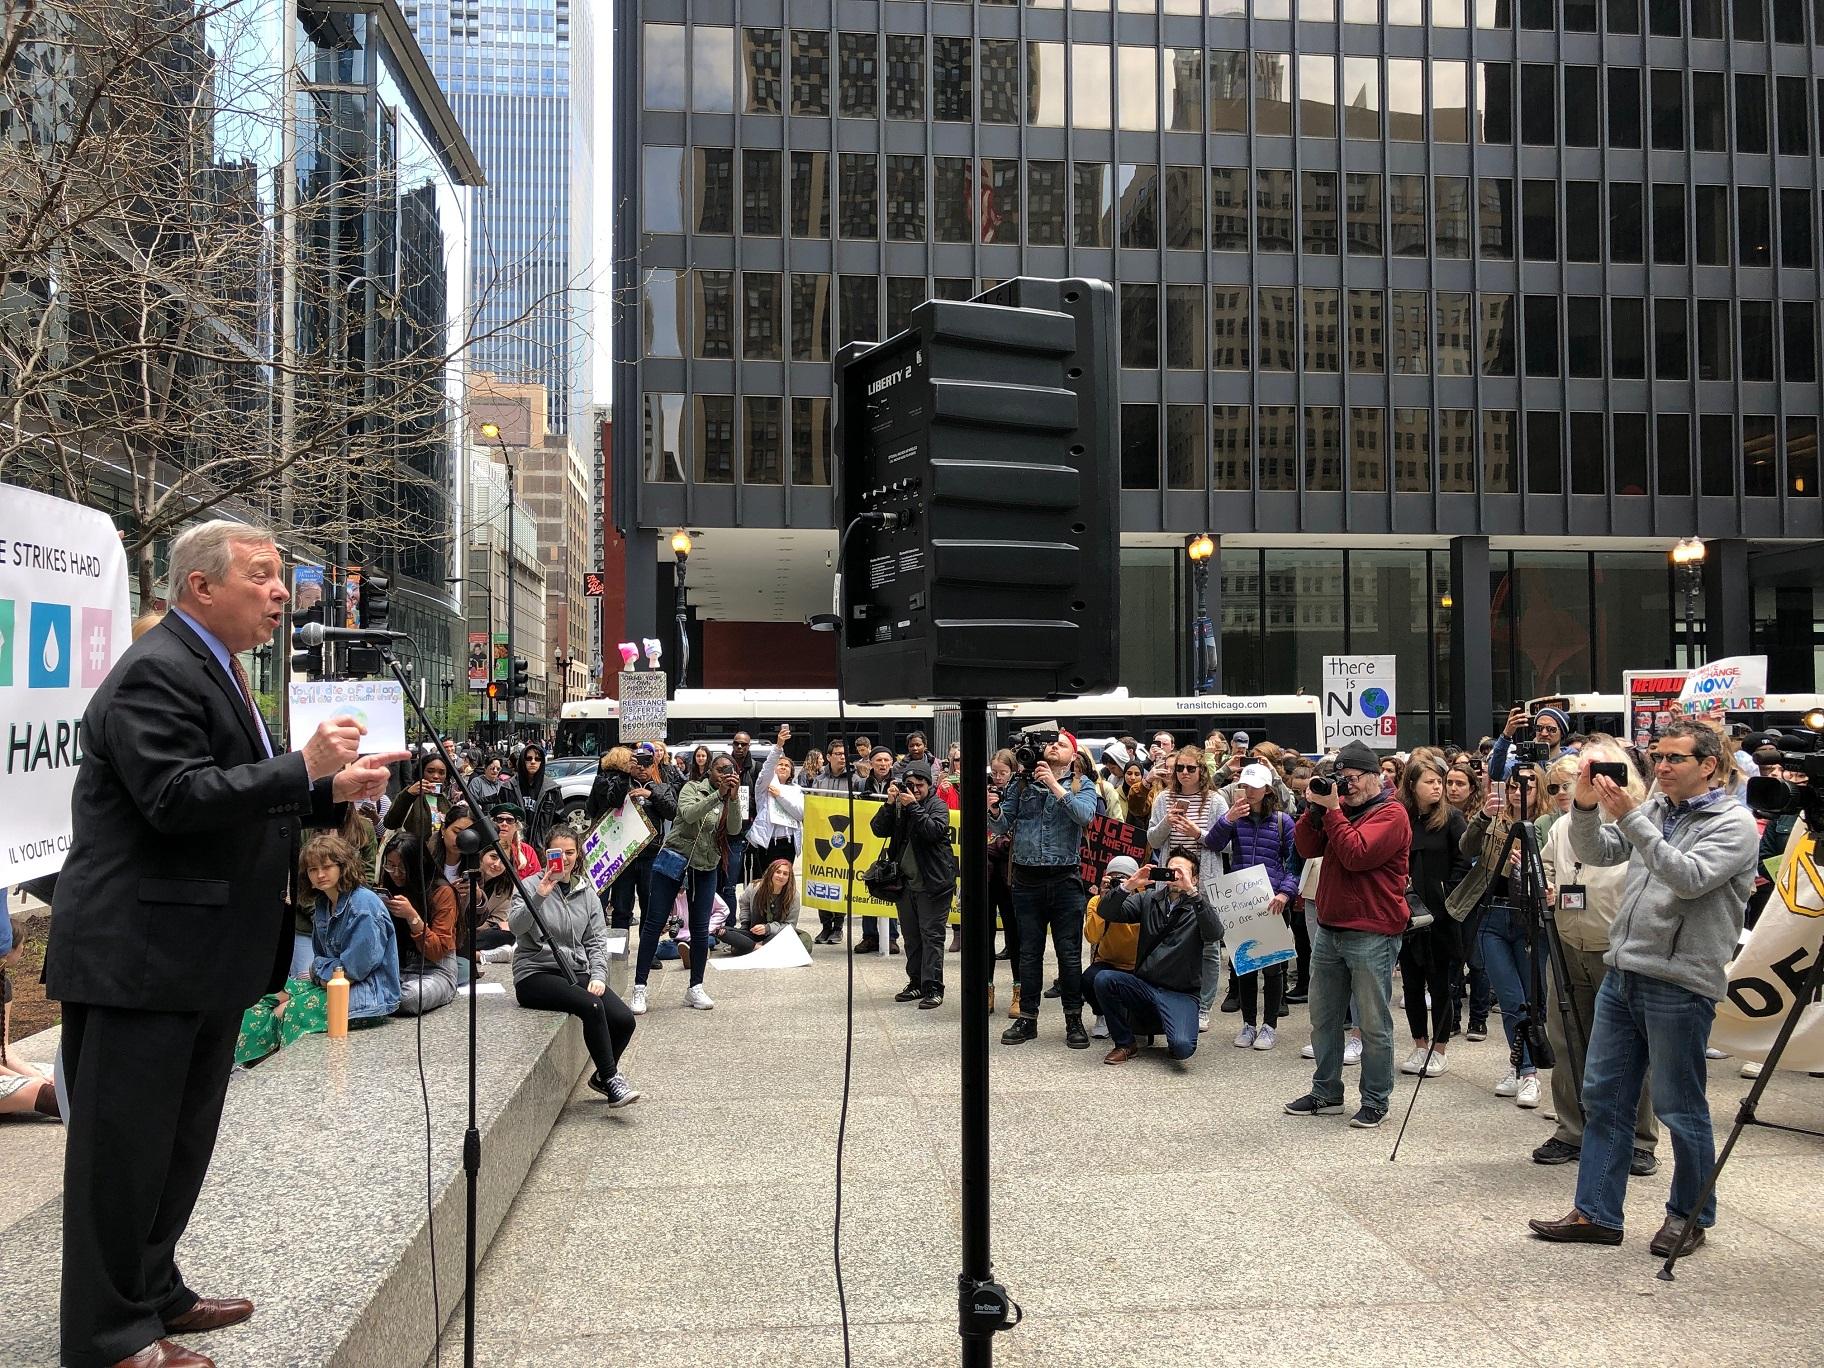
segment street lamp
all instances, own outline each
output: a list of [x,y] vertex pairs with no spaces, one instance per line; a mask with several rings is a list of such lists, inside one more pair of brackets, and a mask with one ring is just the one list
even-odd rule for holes
[[1684,598],[1684,607],[1687,668],[1695,668],[1698,663],[1695,623],[1695,598],[1701,583],[1702,569],[1707,553],[1705,544],[1700,537],[1692,536],[1681,540],[1670,549],[1670,560],[1680,574]]
[[1207,610],[1207,595],[1210,561],[1215,551],[1215,542],[1208,533],[1199,533],[1186,539],[1186,552],[1192,563],[1198,610],[1193,633],[1193,673],[1195,677],[1194,692],[1199,695],[1214,694],[1217,690],[1217,659],[1213,625]]
[[560,649],[553,652],[553,666],[560,679],[560,716],[562,704],[568,702],[568,671],[576,662],[575,658],[567,656]]
[[679,643],[674,690],[683,688],[689,656],[688,621],[686,599],[686,566],[693,547],[692,539],[684,529],[680,528],[669,538],[675,561],[675,612]]
[[[509,681],[513,678],[513,663],[516,659],[514,570],[515,550],[514,506],[515,496],[515,472],[511,448],[505,443],[499,425],[491,421],[481,423],[479,431],[484,439],[495,442],[501,451],[506,473],[506,516],[507,524],[505,633],[506,637]],[[510,736],[517,710],[509,687],[507,701]]]

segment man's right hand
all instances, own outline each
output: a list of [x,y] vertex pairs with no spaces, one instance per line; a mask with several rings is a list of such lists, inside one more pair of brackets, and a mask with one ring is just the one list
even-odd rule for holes
[[313,783],[338,771],[356,759],[359,752],[359,742],[368,729],[352,717],[342,716],[325,720],[301,749],[309,780]]
[[1151,884],[1151,871],[1149,866],[1141,866],[1134,874],[1127,877],[1122,883],[1121,887],[1129,893],[1137,893],[1145,891]]
[[1524,707],[1515,705],[1510,711],[1503,729],[1503,735],[1511,740],[1519,727],[1530,720],[1530,715]]
[[1578,767],[1578,776],[1573,795],[1573,805],[1589,810],[1598,806],[1600,796],[1593,782],[1591,772],[1592,758],[1583,758]]

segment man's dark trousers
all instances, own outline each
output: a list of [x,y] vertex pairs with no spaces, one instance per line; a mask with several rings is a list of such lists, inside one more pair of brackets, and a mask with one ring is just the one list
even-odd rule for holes
[[126,1358],[164,1335],[163,1322],[184,1313],[197,1299],[178,1272],[173,1253],[200,1192],[214,1147],[241,1020],[240,1012],[159,1012],[65,1003],[61,1045],[71,1109],[66,1146],[64,1198],[63,1362],[71,1368],[96,1368]]
[[1062,1006],[1067,1018],[1080,1015],[1083,1004],[1081,987],[1082,927],[1087,898],[1074,867],[1067,876],[1022,883],[1016,874],[1013,891],[1015,913],[1020,923],[1020,960],[1018,977],[1022,1017],[1037,1018],[1044,988],[1042,964],[1048,928],[1058,959],[1058,980]]

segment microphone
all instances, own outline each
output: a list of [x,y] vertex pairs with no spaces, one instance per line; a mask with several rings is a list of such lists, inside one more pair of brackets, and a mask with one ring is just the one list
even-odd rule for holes
[[355,629],[331,627],[315,622],[300,624],[294,631],[295,642],[302,646],[313,647],[332,642],[376,645],[408,639],[406,633],[385,629]]

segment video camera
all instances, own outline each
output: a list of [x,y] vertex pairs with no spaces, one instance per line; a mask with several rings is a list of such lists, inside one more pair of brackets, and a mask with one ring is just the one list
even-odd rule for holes
[[1014,734],[1011,746],[1019,774],[1030,777],[1038,764],[1043,761],[1045,748],[1058,740],[1061,733],[1055,724],[1043,724],[1026,728]]
[[1805,782],[1800,784],[1762,775],[1749,779],[1745,795],[1750,809],[1763,814],[1795,813],[1804,816],[1808,826],[1815,830],[1824,827],[1824,753],[1818,753],[1819,736],[1809,731],[1792,730],[1755,733],[1744,739],[1744,748],[1752,753],[1766,747],[1779,748],[1781,768],[1804,774]]

